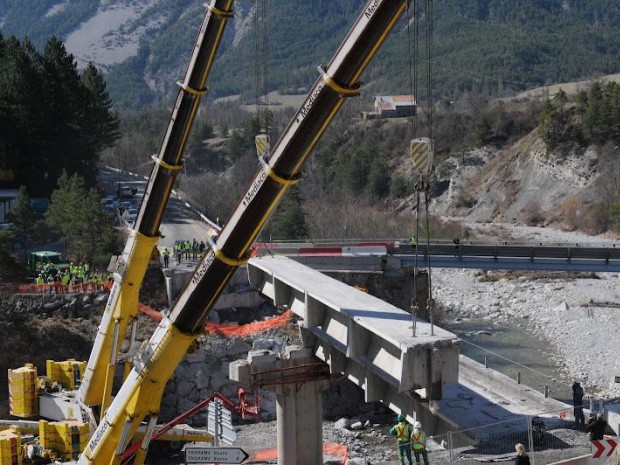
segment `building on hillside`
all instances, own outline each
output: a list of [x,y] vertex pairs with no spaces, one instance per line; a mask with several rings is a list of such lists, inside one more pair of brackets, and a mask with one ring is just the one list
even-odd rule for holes
[[414,116],[416,112],[417,103],[413,95],[395,95],[393,96],[376,96],[374,103],[374,111],[370,112],[363,112],[361,116],[365,119],[393,118]]

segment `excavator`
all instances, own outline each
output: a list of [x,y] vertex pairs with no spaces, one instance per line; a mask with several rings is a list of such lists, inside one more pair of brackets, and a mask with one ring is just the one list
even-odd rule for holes
[[112,399],[112,384],[121,346],[129,328],[134,335],[138,303],[138,293],[153,249],[158,241],[160,225],[176,175],[182,166],[181,157],[201,98],[207,91],[205,85],[227,21],[232,17],[232,0],[212,0],[209,4],[183,81],[179,83],[180,89],[159,154],[152,157],[155,163],[134,225],[122,254],[111,262],[115,278],[78,394],[78,401],[82,408],[96,412],[91,416],[97,425],[78,460],[79,464],[114,465],[125,462],[126,452],[142,423],[146,421],[146,432],[134,447],[133,464],[143,464],[158,418],[159,408],[165,385],[186,353],[204,333],[204,328],[209,312],[237,268],[246,263],[255,240],[290,186],[299,181],[304,163],[347,97],[359,96],[361,75],[408,7],[410,0],[369,0],[328,65],[319,67],[319,76],[304,102],[269,153],[259,158],[259,168],[224,227],[209,239],[209,248],[169,314],[161,322],[149,340],[144,342],[134,357],[123,384]]

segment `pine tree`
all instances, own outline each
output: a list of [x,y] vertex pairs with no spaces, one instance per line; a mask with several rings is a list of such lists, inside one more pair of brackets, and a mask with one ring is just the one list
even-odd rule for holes
[[89,63],[82,74],[81,79],[86,94],[84,102],[85,123],[84,126],[89,144],[98,155],[106,147],[111,147],[120,136],[119,129],[119,120],[112,106],[112,102],[106,90],[106,84],[102,76],[93,64]]
[[58,181],[58,189],[52,193],[50,206],[45,215],[46,223],[66,241],[70,253],[79,261],[96,262],[109,257],[109,251],[115,247],[115,240],[111,232],[113,231],[111,217],[102,211],[101,198],[93,187],[88,189],[83,178],[76,174],[70,176],[64,170]]
[[301,196],[298,187],[293,187],[283,199],[273,216],[270,223],[270,240],[301,240],[308,238],[308,228],[305,219],[305,215],[303,211]]
[[22,185],[19,190],[18,196],[9,213],[9,219],[15,226],[22,243],[27,243],[31,238],[35,230],[37,215],[32,207],[31,200],[26,187]]
[[47,135],[49,158],[48,176],[51,184],[54,186],[64,168],[69,174],[78,173],[85,178],[87,185],[94,185],[95,179],[95,172],[92,167],[97,160],[93,147],[88,144],[85,132],[86,110],[81,103],[84,93],[79,91],[81,84],[76,63],[72,55],[68,53],[63,43],[57,37],[53,37],[47,42],[43,55],[43,80],[47,90],[42,97],[46,104],[48,120]]

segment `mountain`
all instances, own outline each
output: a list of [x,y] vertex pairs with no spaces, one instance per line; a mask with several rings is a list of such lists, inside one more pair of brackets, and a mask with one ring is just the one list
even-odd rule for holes
[[[437,99],[455,100],[464,92],[472,91],[493,95],[505,95],[542,85],[595,77],[620,71],[620,3],[613,0],[458,0],[432,1],[434,94]],[[23,0],[0,0],[0,29],[4,35],[28,36],[37,48],[42,48],[51,35],[60,36],[81,67],[90,60],[106,71],[110,93],[119,106],[125,108],[151,104],[176,91],[176,82],[182,75],[204,12],[203,0],[39,0],[24,8]],[[365,3],[361,0],[290,0],[277,2],[240,0],[235,5],[236,16],[227,29],[210,81],[211,97],[240,94],[245,101],[253,101],[257,92],[255,82],[261,80],[260,92],[276,90],[282,93],[304,93],[317,78],[316,66],[327,63]],[[412,92],[410,67],[413,61],[412,45],[415,41],[414,3],[418,4],[419,64],[424,65],[424,41],[427,15],[422,2],[412,2],[409,10],[363,77],[367,84],[365,95],[407,93]],[[418,93],[424,99],[426,83],[424,66],[419,66]],[[258,4],[258,15],[253,14]]]

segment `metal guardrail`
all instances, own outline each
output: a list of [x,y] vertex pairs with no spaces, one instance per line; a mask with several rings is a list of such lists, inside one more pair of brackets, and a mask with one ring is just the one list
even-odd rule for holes
[[[574,272],[620,272],[620,245],[612,243],[585,244],[573,243],[568,244],[550,243],[486,243],[473,241],[461,242],[457,244],[449,241],[437,240],[413,246],[405,241],[388,239],[384,240],[319,241],[263,243],[257,244],[257,248],[263,255],[267,253],[285,255],[322,271],[333,271],[337,270],[362,271],[367,269],[363,257],[384,257],[384,262],[381,266],[381,271],[419,267],[488,269],[565,271]],[[340,249],[344,252],[349,248],[354,249],[354,253],[346,253],[346,258],[337,256],[334,249]],[[307,257],[312,250],[316,250],[311,264]],[[366,271],[377,271],[377,265],[373,263],[372,270]],[[384,251],[380,253],[378,245],[384,247]],[[323,260],[317,264],[317,259]]]

